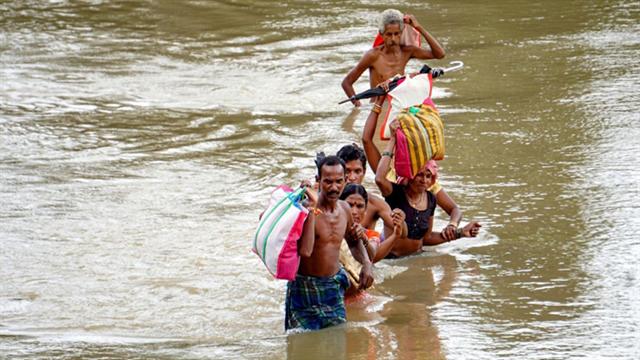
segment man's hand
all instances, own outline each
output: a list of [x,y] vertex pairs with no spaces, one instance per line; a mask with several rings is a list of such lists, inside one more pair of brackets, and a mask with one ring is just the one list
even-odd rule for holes
[[474,221],[463,227],[462,232],[462,236],[465,237],[476,237],[478,234],[481,226],[478,222]]
[[365,263],[367,264],[363,264],[359,277],[359,290],[364,290],[368,288],[373,284],[374,280],[373,275],[372,266],[370,262]]
[[401,209],[394,209],[391,216],[393,221],[393,232],[396,236],[397,238],[401,236],[402,235],[402,231],[405,220],[406,215],[405,214]]
[[389,79],[388,79],[382,82],[377,85],[376,86],[376,87],[380,87],[384,89],[386,91],[384,92],[389,92],[389,85],[392,80],[393,82],[393,78]]
[[413,27],[414,28],[420,27],[421,26],[418,22],[414,15],[409,14],[405,14],[403,19],[404,23],[409,25]]
[[360,107],[361,105],[361,104],[360,100],[352,100],[352,105],[353,103],[354,107]]
[[355,223],[352,224],[350,231],[352,239],[362,240],[363,239],[367,239],[365,230],[362,225]]
[[441,233],[443,237],[446,241],[451,241],[456,239],[456,234],[457,226],[454,224],[448,224],[442,231]]
[[305,194],[307,198],[306,203],[306,207],[309,209],[315,208],[317,204],[317,198],[318,200],[317,194],[313,187],[313,186],[309,180],[302,180],[301,183],[300,187],[305,187]]
[[393,235],[397,236],[396,237],[396,239],[401,237],[402,233],[402,227],[397,225],[394,225],[393,230]]

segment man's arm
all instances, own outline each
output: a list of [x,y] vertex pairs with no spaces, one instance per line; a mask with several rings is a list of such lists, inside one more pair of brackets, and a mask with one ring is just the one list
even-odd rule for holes
[[[432,215],[429,220],[429,229],[425,235],[423,239],[423,245],[436,245],[441,244],[450,240],[445,239],[441,232],[432,232],[433,219]],[[475,221],[473,221],[464,226],[463,228],[456,230],[456,235],[454,240],[459,239],[463,237],[476,237],[482,225]]]
[[382,199],[377,198],[372,201],[373,197],[370,197],[369,202],[369,206],[373,205],[375,208],[374,218],[377,217],[382,219],[384,227],[385,234],[389,231],[393,231],[393,227],[394,227],[391,210],[390,206]]
[[[366,52],[357,64],[345,77],[342,82],[342,87],[345,93],[349,98],[354,95],[355,95],[355,91],[352,85],[357,81],[364,71],[370,67],[375,59],[372,50]],[[361,104],[359,100],[357,100],[352,102],[356,106],[360,106]]]
[[441,244],[447,242],[447,241],[442,235],[440,232],[434,232],[432,231],[433,223],[433,217],[432,215],[429,219],[429,230],[425,234],[423,238],[423,245],[436,245]]
[[[398,212],[402,213],[402,217],[404,220],[404,212],[399,209],[392,210],[387,202],[383,199],[377,198],[372,196],[369,201],[370,205],[375,206],[375,211],[374,216],[377,216],[383,220],[384,228],[384,232],[385,238],[394,232],[394,229],[397,225],[394,220],[393,216],[394,212]],[[400,230],[399,236],[407,236],[408,232],[406,223],[402,220],[399,232]]]
[[443,48],[436,39],[421,26],[413,15],[407,14],[405,17],[404,21],[418,31],[425,39],[429,45],[430,50],[423,49],[423,48],[412,46],[412,52],[411,57],[419,59],[441,59],[445,57],[445,52]]
[[389,235],[385,234],[385,240],[377,247],[375,255],[373,262],[375,263],[385,258],[392,250],[396,240],[403,237],[407,236],[402,234],[407,230],[405,219],[405,215],[403,211],[399,209],[394,209],[392,217],[394,225],[392,231]]
[[351,227],[351,232],[350,230],[345,238],[352,254],[355,259],[359,262],[364,265],[368,261],[370,264],[374,255],[369,251],[369,247],[364,245],[364,239],[366,239],[366,233],[364,228],[360,225],[354,223]]
[[450,217],[449,224],[443,229],[442,234],[446,240],[450,241],[455,239],[455,232],[458,227],[462,217],[462,213],[460,209],[453,199],[450,197],[444,189],[440,189],[436,194],[436,199],[437,205],[441,207]]
[[360,280],[359,289],[365,289],[371,286],[373,282],[373,278],[372,263],[368,255],[368,253],[361,239],[356,235],[358,231],[355,231],[354,224],[348,205],[342,204],[343,210],[347,215],[348,220],[347,223],[347,230],[345,233],[345,238],[352,254],[355,259],[362,264],[362,267],[359,278]]
[[389,196],[393,191],[393,184],[386,177],[390,167],[391,161],[391,156],[393,156],[393,151],[395,150],[396,140],[396,131],[399,125],[395,119],[390,125],[391,137],[387,144],[385,151],[382,153],[386,156],[382,156],[377,168],[375,177],[375,181],[377,185],[380,190],[383,197]]
[[298,241],[298,251],[300,256],[305,257],[310,257],[313,251],[315,240],[315,215],[312,210],[308,215],[305,221],[300,239]]
[[367,161],[374,174],[377,170],[381,155],[378,150],[373,141],[378,120],[380,114],[375,109],[381,110],[385,97],[380,96],[376,101],[365,123],[362,136],[363,147],[365,152]]
[[306,180],[302,182],[301,186],[305,186],[305,193],[307,197],[309,213],[303,227],[301,236],[298,242],[298,252],[301,257],[311,257],[315,243],[315,222],[316,216],[313,210],[315,208],[317,201],[317,196],[312,189],[309,181]]

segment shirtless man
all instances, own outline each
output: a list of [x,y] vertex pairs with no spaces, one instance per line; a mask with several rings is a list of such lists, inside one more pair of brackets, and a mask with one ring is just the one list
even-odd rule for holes
[[[342,87],[347,96],[351,98],[355,93],[353,85],[365,70],[369,69],[371,88],[381,83],[397,74],[404,75],[406,65],[411,58],[422,59],[442,59],[445,55],[445,51],[435,38],[428,33],[418,22],[413,15],[403,16],[399,10],[389,9],[382,12],[379,24],[379,32],[384,40],[383,44],[366,52],[355,67],[347,74],[342,83]],[[405,24],[413,27],[424,37],[429,45],[430,51],[419,47],[408,45],[401,45],[400,40]],[[356,106],[362,105],[358,99],[352,102]]]
[[337,156],[327,156],[318,162],[318,177],[320,192],[317,199],[309,181],[302,182],[307,188],[309,214],[305,222],[298,244],[298,249],[301,259],[296,279],[287,283],[285,329],[301,328],[315,330],[346,322],[346,313],[344,303],[344,292],[350,284],[345,272],[339,262],[339,251],[343,237],[347,242],[355,259],[363,265],[360,274],[360,288],[364,289],[370,287],[373,282],[372,265],[362,242],[356,232],[348,203],[338,200],[345,184],[345,165]]

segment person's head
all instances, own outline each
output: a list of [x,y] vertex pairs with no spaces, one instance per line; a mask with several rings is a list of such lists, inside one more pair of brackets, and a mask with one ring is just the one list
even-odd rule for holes
[[413,179],[409,180],[407,186],[412,187],[416,191],[425,191],[434,184],[437,179],[437,173],[438,169],[437,164],[434,160],[430,160],[414,177]]
[[336,156],[328,156],[324,157],[319,157],[316,161],[318,170],[317,179],[319,186],[320,196],[323,197],[331,202],[337,201],[345,185],[345,165],[343,161]]
[[361,184],[364,178],[366,169],[366,157],[364,151],[355,144],[343,146],[337,153],[337,156],[344,161],[345,165],[347,183]]
[[387,9],[380,15],[378,30],[384,41],[384,45],[388,47],[400,45],[400,40],[404,26],[403,15],[400,11],[393,9]]
[[345,200],[351,207],[351,212],[353,219],[355,223],[359,223],[363,220],[366,209],[368,202],[368,195],[365,189],[362,185],[352,183],[346,185],[340,197],[341,200]]

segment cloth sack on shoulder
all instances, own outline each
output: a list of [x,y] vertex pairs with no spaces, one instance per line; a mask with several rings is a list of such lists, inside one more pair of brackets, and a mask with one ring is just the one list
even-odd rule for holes
[[424,167],[429,160],[442,160],[445,154],[444,133],[444,126],[437,110],[429,105],[424,104],[417,106],[413,106],[402,111],[396,118],[399,122],[400,127],[396,130],[396,146],[394,167],[397,175],[404,178],[411,179]]
[[253,252],[257,254],[266,266],[268,271],[277,279],[294,280],[297,272],[300,261],[297,246],[297,242],[301,235],[304,223],[308,214],[308,209],[301,205],[304,195],[304,188],[300,188],[295,191],[285,185],[281,185],[272,192],[269,205],[263,214],[254,237],[253,246]]

